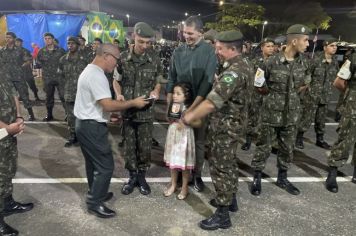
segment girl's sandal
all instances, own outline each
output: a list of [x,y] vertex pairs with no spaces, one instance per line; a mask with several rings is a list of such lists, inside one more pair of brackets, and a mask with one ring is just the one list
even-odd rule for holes
[[185,194],[183,194],[182,192],[178,194],[177,197],[178,200],[182,200],[186,199],[189,194],[189,192],[188,192]]
[[175,188],[172,192],[170,189],[171,188],[166,188],[164,191],[163,195],[166,197],[168,197],[172,195],[176,190]]

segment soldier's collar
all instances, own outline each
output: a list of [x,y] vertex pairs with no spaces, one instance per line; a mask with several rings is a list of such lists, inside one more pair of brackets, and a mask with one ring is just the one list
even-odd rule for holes
[[[280,52],[280,54],[279,59],[281,63],[288,63],[292,61],[288,61],[285,56],[284,53],[284,51]],[[293,61],[295,62],[300,60],[301,59],[301,55],[302,54],[298,53],[294,56],[294,60]]]
[[229,67],[230,66],[240,58],[240,56],[236,56],[234,57],[229,59],[225,61],[224,60],[223,67],[224,69]]

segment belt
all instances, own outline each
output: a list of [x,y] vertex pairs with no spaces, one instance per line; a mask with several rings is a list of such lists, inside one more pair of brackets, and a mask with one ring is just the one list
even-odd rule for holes
[[107,123],[105,122],[99,122],[95,120],[91,119],[86,119],[82,120],[78,119],[77,120],[83,123],[85,123],[98,124],[107,126]]

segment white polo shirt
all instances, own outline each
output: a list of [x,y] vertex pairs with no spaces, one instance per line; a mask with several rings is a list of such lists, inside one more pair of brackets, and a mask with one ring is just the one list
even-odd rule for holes
[[98,66],[93,64],[89,64],[83,71],[80,75],[78,81],[77,91],[75,103],[74,108],[74,114],[79,120],[91,119],[95,120],[99,122],[108,122],[110,113],[108,112],[104,112],[102,106],[97,101],[106,98],[111,98],[111,93],[108,80],[105,75],[103,69]]

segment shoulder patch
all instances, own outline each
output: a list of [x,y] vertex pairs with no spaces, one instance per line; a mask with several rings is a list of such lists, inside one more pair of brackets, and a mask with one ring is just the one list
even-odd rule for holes
[[229,72],[224,72],[222,78],[223,81],[227,83],[232,83],[234,82],[237,77],[238,79],[238,74],[232,71],[227,71]]

